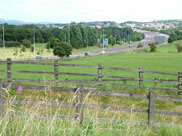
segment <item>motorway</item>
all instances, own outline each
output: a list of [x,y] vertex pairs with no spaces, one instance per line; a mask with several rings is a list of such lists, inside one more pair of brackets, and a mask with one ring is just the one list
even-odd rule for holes
[[[137,48],[138,44],[132,44],[134,45],[123,46],[115,48],[110,48],[104,49],[104,52],[103,49],[98,50],[94,51],[90,51],[87,53],[91,56],[99,55],[104,54],[108,54],[121,52],[125,52],[135,50]],[[144,30],[134,29],[134,31],[140,32],[144,34],[145,35],[145,39],[140,42],[144,47],[148,46],[149,43],[153,43],[154,41],[154,37],[157,36],[164,36],[166,40],[165,41],[163,44],[166,44],[168,40],[169,36],[164,34],[153,32],[146,31]],[[82,52],[78,53],[74,53],[70,56],[71,58],[78,57],[83,57],[85,53],[86,52]]]
[[[103,49],[101,49],[93,51],[88,51],[89,56],[94,56],[98,55],[109,54],[123,52],[131,51],[136,49],[138,45],[139,44],[132,44],[134,45],[123,46],[115,48],[108,48],[104,49],[104,53],[103,54]],[[144,34],[145,35],[145,39],[140,42],[144,47],[147,47],[149,43],[153,43],[154,41],[154,37],[157,36],[164,36],[166,40],[165,41],[163,44],[166,44],[168,40],[169,36],[167,35],[154,32],[145,31],[145,30],[134,29],[134,31],[140,32]],[[70,55],[70,58],[83,57],[84,57],[86,52],[81,52],[77,53],[72,53],[72,55]],[[59,59],[59,57],[55,56],[43,56],[42,59]],[[34,60],[37,58],[21,58],[19,59],[12,59],[15,60]]]

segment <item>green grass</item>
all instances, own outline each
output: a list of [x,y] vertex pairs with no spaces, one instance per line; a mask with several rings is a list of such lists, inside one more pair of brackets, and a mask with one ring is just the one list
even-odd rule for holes
[[51,119],[47,120],[43,119],[39,119],[33,116],[30,120],[24,117],[18,117],[14,118],[8,118],[2,119],[0,127],[0,134],[3,135],[7,136],[14,135],[26,135],[33,136],[37,135],[44,136],[46,135],[51,136],[58,136],[56,135],[63,136],[103,136],[101,135],[108,136],[181,136],[182,131],[181,128],[173,128],[161,127],[153,129],[151,129],[145,126],[129,125],[124,124],[126,123],[102,123],[93,121],[92,118],[86,121],[83,125],[79,125],[77,122],[73,121],[64,121],[60,119]]
[[[15,117],[5,117],[0,120],[0,135],[69,135],[77,136],[75,135],[96,136],[104,135],[113,136],[121,135],[128,136],[181,136],[182,130],[181,128],[158,127],[154,129],[148,128],[147,125],[143,126],[137,125],[132,125],[133,121],[147,121],[147,114],[142,113],[122,112],[103,110],[85,110],[84,116],[88,118],[83,125],[79,125],[76,121],[65,121],[55,118],[59,115],[75,115],[75,109],[67,108],[56,108],[48,106],[30,105],[23,106],[17,105],[4,105],[7,113],[13,113]],[[133,51],[135,52],[122,53],[82,58],[65,61],[61,61],[58,63],[94,65],[101,64],[105,66],[129,68],[137,68],[141,67],[147,70],[152,70],[162,72],[176,73],[181,71],[182,63],[180,63],[182,59],[182,53],[177,53],[174,43],[160,46],[155,53]],[[7,90],[3,98],[12,99],[30,100],[75,102],[74,94],[71,93],[55,92],[38,91],[23,89],[23,93],[19,96],[16,95],[16,90]],[[85,94],[85,103],[100,105],[106,105],[126,107],[141,108],[148,109],[148,101],[139,99],[119,97],[99,95],[89,95]],[[54,70],[54,66],[45,66],[12,64],[12,70],[52,71]],[[156,107],[158,110],[177,111],[182,111],[181,103],[167,101],[169,102],[157,101]],[[97,70],[87,68],[65,67],[60,67],[59,72],[84,73],[90,73],[97,74]],[[160,115],[156,115],[156,121],[164,123],[177,123],[181,124],[181,117],[176,117]],[[26,78],[35,79],[39,78],[46,79],[54,79],[54,77],[47,75],[23,74],[13,74],[13,78]],[[104,75],[138,76],[138,73],[130,72],[124,72],[109,70],[103,70]],[[122,122],[114,123],[105,123],[93,121],[93,117],[109,118],[112,119],[119,118]],[[149,90],[141,89],[137,89],[121,88],[121,91],[140,93],[148,93]],[[50,114],[56,117],[53,119],[40,119],[36,118],[36,114]],[[93,78],[70,76],[60,76],[60,80],[66,78],[74,80],[83,79],[93,79]],[[118,88],[108,87],[102,87],[99,89],[113,91],[119,90]],[[27,118],[20,116],[24,114],[32,114],[32,118]],[[153,78],[154,76],[146,73],[145,78]],[[0,70],[6,69],[6,65],[0,65]],[[0,77],[6,77],[6,74],[0,73]],[[161,78],[171,78],[168,76],[161,76]],[[157,95],[161,95],[161,91],[157,91]],[[129,120],[129,124],[124,123]],[[171,79],[175,79],[172,76]],[[64,84],[60,84],[62,87]]]
[[[35,105],[23,105],[25,106],[18,105],[8,104],[4,106],[4,112],[7,112],[3,118],[0,118],[0,135],[31,135],[29,136],[38,135],[51,135],[78,136],[82,135],[87,136],[98,136],[102,135],[111,136],[165,136],[180,136],[182,131],[181,127],[169,128],[164,126],[158,127],[152,129],[145,125],[139,125],[135,124],[136,120],[138,122],[147,118],[146,114],[141,113],[137,114],[132,112],[122,112],[106,110],[97,110],[99,109],[92,110],[84,109],[84,117],[89,118],[84,120],[83,124],[81,126],[77,121],[69,120],[61,120],[58,116],[64,115],[71,116],[75,116],[75,109],[67,108],[56,107]],[[16,95],[16,89],[14,94],[12,91],[14,90],[7,90],[4,98],[8,99],[33,100],[49,101],[53,101],[60,102],[58,101],[74,102],[76,98],[73,93],[65,93],[57,91],[54,92],[50,91],[23,90],[23,93],[19,96]],[[125,107],[131,107],[135,108],[136,106],[145,107],[145,101],[137,99],[132,100],[131,98],[111,97],[94,95],[86,95],[84,98],[84,102],[87,103],[101,104],[114,105],[120,106],[125,105]],[[117,123],[111,122],[106,123],[93,120],[93,117],[103,117],[113,119],[119,119]],[[173,118],[165,116],[157,117],[157,121],[164,121],[168,119],[167,123],[176,122],[181,123],[179,118]],[[51,119],[39,118],[36,116],[41,114],[51,115],[55,117]],[[162,103],[167,108],[171,107],[172,102],[167,103]],[[175,108],[181,109],[180,106]],[[32,116],[26,117],[27,114]],[[13,116],[8,116],[9,113]]]
[[2,123],[0,126],[0,134],[3,135],[7,136],[14,135],[26,135],[33,136],[37,135],[44,136],[46,135],[51,136],[104,136],[155,136],[181,136],[182,131],[181,128],[174,128],[160,127],[155,129],[151,129],[147,127],[143,126],[131,125],[127,125],[124,123],[104,123],[94,122],[91,118],[82,125],[80,125],[74,121],[63,121],[59,119],[43,120],[45,119],[38,119],[35,117],[31,117],[33,118],[29,119],[22,117],[17,117],[15,118],[9,118],[3,119]]
[[[6,58],[29,58],[37,56],[54,56],[53,54],[53,50],[51,49],[47,49],[46,46],[47,43],[36,43],[36,53],[35,55],[32,51],[31,53],[31,49],[27,48],[25,52],[20,52],[21,50],[21,48],[9,47],[6,48]],[[73,49],[72,53],[86,52],[91,51],[98,50],[102,50],[102,47],[100,48],[96,46],[89,46],[87,50],[87,48]],[[124,43],[120,45],[118,44],[114,46],[109,45],[108,47],[104,47],[107,48],[116,48],[121,46],[125,46],[129,45],[126,43]],[[0,58],[3,58],[3,49],[4,48],[0,47]],[[134,44],[138,42],[133,42],[130,44]],[[13,55],[15,54],[17,53],[17,55]],[[44,52],[41,52],[42,51]]]
[[[157,48],[157,52],[153,53],[149,52],[140,52],[136,51],[130,52],[105,55],[90,57],[81,58],[64,61],[60,60],[59,63],[74,64],[95,65],[101,64],[104,66],[117,67],[126,68],[137,69],[140,67],[144,69],[145,70],[150,70],[154,71],[172,73],[177,74],[178,72],[182,72],[181,67],[182,67],[182,63],[180,63],[182,59],[182,53],[177,53],[176,48],[174,44],[170,44],[166,45],[162,45]],[[27,65],[20,64],[13,64],[12,66],[12,70],[37,71],[48,71],[53,72],[55,67],[51,66]],[[59,67],[59,72],[81,73],[97,74],[97,69],[88,68],[70,67]],[[54,79],[54,77],[53,76],[44,74],[43,76],[39,74],[22,74],[14,73],[12,77],[15,78],[39,79]],[[138,77],[138,73],[136,72],[127,72],[112,70],[103,70],[103,74],[106,75],[120,76],[129,77]],[[153,79],[156,77],[163,79],[170,79],[177,80],[177,77],[170,76],[166,76],[155,74],[151,74],[145,73],[143,77],[149,79]],[[70,76],[69,76],[62,75],[58,78],[62,80],[67,79],[72,80],[76,80],[95,79],[92,77]],[[6,69],[6,65],[1,65],[0,70]],[[6,77],[6,73],[0,73],[0,77]],[[144,83],[147,85],[153,86],[155,84],[148,82]],[[174,86],[167,84],[165,86],[168,87],[174,87]],[[129,82],[132,84],[139,84],[136,82]],[[158,85],[163,88],[164,84],[160,84]]]
[[[53,56],[52,49],[47,50],[46,47],[46,43],[41,44],[37,43],[36,46],[36,50],[35,48],[36,53],[35,55],[32,51],[31,53],[31,49],[27,48],[25,52],[22,52],[20,53],[21,48],[12,47],[10,48],[6,48],[6,58],[28,58],[37,56],[41,55],[42,56]],[[0,58],[3,58],[3,49],[1,46],[0,51]],[[36,54],[41,51],[42,49],[43,51],[43,52],[39,54]],[[19,54],[15,55],[13,55],[17,52]]]

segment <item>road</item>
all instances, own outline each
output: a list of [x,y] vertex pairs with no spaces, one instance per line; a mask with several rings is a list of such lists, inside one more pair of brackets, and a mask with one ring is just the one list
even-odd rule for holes
[[[104,51],[103,53],[103,49],[98,50],[94,51],[90,51],[87,53],[91,56],[99,55],[104,54],[108,54],[121,52],[125,52],[135,50],[137,48],[138,44],[132,44],[134,45],[123,46],[115,48],[110,48],[104,49]],[[148,46],[149,43],[153,43],[154,41],[154,37],[157,36],[164,36],[166,40],[165,41],[163,44],[166,44],[168,40],[169,36],[164,34],[153,32],[146,31],[144,30],[134,29],[134,31],[140,32],[144,34],[145,34],[145,39],[140,42],[143,46]],[[71,58],[78,57],[83,57],[85,53],[86,52],[82,52],[78,53],[74,53],[70,56]]]
[[[90,51],[87,53],[91,56],[93,56],[105,54],[109,54],[121,52],[125,52],[135,50],[137,48],[138,44],[132,44],[134,45],[123,46],[115,48],[108,48],[104,50],[104,54],[103,51],[103,49],[101,49],[94,51]],[[167,43],[169,36],[167,35],[154,32],[145,31],[145,30],[134,29],[134,31],[140,32],[144,34],[145,34],[145,39],[140,42],[143,46],[147,47],[149,43],[153,43],[154,41],[154,37],[157,36],[165,36],[166,42],[165,40],[164,44]],[[78,53],[72,53],[72,55],[70,55],[70,58],[83,57],[85,56],[85,52],[82,52]],[[60,57],[54,56],[46,56],[45,58],[45,56],[41,58],[46,59],[57,59]],[[34,60],[37,58],[21,58],[19,59],[12,59],[15,60]]]

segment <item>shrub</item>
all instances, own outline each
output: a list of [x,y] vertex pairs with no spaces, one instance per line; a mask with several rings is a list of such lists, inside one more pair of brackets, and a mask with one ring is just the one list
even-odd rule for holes
[[177,52],[179,53],[182,52],[182,43],[176,43]]
[[[6,47],[20,47],[20,43],[17,41],[6,41],[5,44]],[[1,48],[3,45],[1,42],[0,44]]]
[[15,53],[12,55],[17,56],[18,54],[18,49],[16,47]]
[[142,44],[138,44],[137,48],[143,48],[144,46]]
[[57,56],[62,57],[66,56],[69,57],[69,56],[72,52],[72,48],[70,44],[64,42],[60,42],[59,44],[58,42],[58,45],[54,47],[53,54]]
[[147,48],[144,48],[136,50],[137,53],[143,52],[147,52]]
[[26,47],[24,46],[22,46],[21,49],[22,52],[26,52]]
[[46,49],[50,49],[50,41],[48,42],[46,47],[48,48]]
[[57,38],[51,38],[47,44],[47,49],[56,47],[60,42],[61,41]]
[[87,53],[85,53],[84,56],[89,56],[89,54]]
[[31,52],[34,52],[34,46],[31,46]]
[[30,48],[31,46],[31,41],[25,39],[22,41],[22,46],[23,44],[26,48]]
[[149,43],[150,51],[151,52],[156,52],[157,47],[155,43],[151,43],[150,45]]

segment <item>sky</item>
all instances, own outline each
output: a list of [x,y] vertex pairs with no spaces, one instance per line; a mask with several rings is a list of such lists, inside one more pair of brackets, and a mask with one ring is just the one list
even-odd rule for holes
[[30,22],[48,22],[65,23],[69,23],[73,21],[78,22],[104,21],[115,21],[119,23],[126,21],[142,21],[140,22],[147,21],[159,20],[172,19],[182,19],[181,12],[182,14],[182,0],[1,0],[0,5],[0,18],[14,20],[18,20]]

